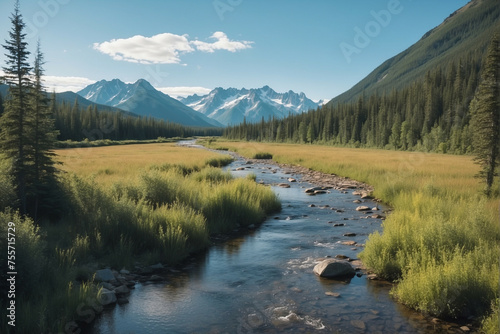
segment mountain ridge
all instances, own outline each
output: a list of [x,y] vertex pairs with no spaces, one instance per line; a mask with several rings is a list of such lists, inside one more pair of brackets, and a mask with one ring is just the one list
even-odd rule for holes
[[244,121],[253,123],[275,117],[280,119],[286,117],[290,114],[296,114],[315,109],[320,106],[322,101],[317,103],[311,100],[302,92],[297,94],[291,90],[284,93],[278,93],[267,85],[260,88],[245,89],[227,88],[218,87],[214,89],[209,93],[202,96],[195,94],[178,100],[197,111],[226,125],[231,125],[238,124]]
[[223,125],[190,108],[179,101],[157,90],[147,81],[143,79],[139,79],[135,83],[127,84],[118,79],[114,79],[110,81],[102,80],[88,86],[78,92],[79,95],[93,102],[115,107],[142,116],[147,116],[165,120],[187,126],[208,127],[219,127]]
[[496,32],[500,32],[500,7],[495,0],[472,0],[448,16],[442,23],[425,33],[420,39],[405,50],[383,62],[365,77],[348,90],[330,100],[327,104],[332,105],[339,103],[355,101],[361,94],[368,96],[376,92],[377,94],[387,93],[394,89],[404,88],[416,80],[423,77],[427,71],[437,67],[444,67],[449,61],[474,52],[484,53],[492,35]]

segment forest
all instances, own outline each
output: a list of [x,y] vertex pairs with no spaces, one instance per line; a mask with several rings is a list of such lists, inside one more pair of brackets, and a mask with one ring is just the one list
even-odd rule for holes
[[429,70],[424,77],[401,89],[394,89],[387,93],[359,96],[355,102],[328,104],[320,108],[298,115],[293,115],[281,120],[273,119],[254,124],[245,122],[239,125],[226,128],[223,135],[226,139],[298,143],[309,143],[355,147],[365,147],[460,154],[472,153],[472,133],[470,129],[470,104],[478,87],[483,54],[483,50],[474,50],[464,57],[449,63],[446,67]]

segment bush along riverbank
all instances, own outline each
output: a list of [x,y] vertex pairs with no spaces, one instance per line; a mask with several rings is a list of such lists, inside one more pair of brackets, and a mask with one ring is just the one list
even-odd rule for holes
[[484,333],[497,333],[499,326],[498,320],[500,238],[499,211],[499,184],[494,185],[495,195],[489,200],[481,192],[481,186],[475,176],[477,169],[470,157],[363,149],[352,149],[311,145],[272,144],[219,141],[214,143],[249,157],[259,152],[269,152],[277,162],[296,165],[329,174],[333,173],[371,184],[374,189],[373,195],[391,206],[394,210],[383,223],[383,231],[369,236],[365,248],[359,255],[363,262],[381,278],[397,282],[391,293],[396,300],[421,312],[447,320],[456,319],[482,328]]
[[[1,221],[15,221],[19,250],[17,256],[18,278],[17,312],[16,331],[25,333],[48,332],[63,332],[76,329],[92,321],[105,304],[124,301],[122,297],[133,285],[131,281],[156,279],[154,271],[164,266],[175,266],[192,254],[205,250],[211,244],[210,235],[227,232],[262,222],[266,215],[281,210],[281,204],[270,188],[256,184],[253,178],[233,179],[230,173],[211,166],[221,166],[231,161],[224,155],[219,159],[210,159],[204,168],[168,164],[152,166],[142,171],[134,182],[123,181],[104,188],[95,182],[91,176],[83,178],[70,173],[63,176],[60,182],[62,196],[66,209],[60,222],[56,224],[47,223],[39,227],[29,218],[21,217],[17,212],[6,209],[0,216]],[[2,319],[0,325],[8,331],[6,320]],[[1,235],[3,248],[7,236]],[[100,270],[107,267],[123,271]]]

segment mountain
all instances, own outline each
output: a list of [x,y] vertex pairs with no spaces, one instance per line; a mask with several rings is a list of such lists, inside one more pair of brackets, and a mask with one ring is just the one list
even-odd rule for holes
[[117,79],[110,81],[102,80],[86,87],[77,93],[83,97],[93,102],[110,106],[125,110],[141,116],[149,116],[188,126],[207,127],[221,126],[221,124],[192,109],[175,99],[155,89],[150,83],[143,79],[141,79],[132,84],[127,84]]
[[423,78],[428,71],[438,68],[443,68],[452,61],[469,57],[481,59],[494,32],[500,32],[500,6],[497,0],[472,0],[468,4],[451,14],[443,23],[426,33],[420,40],[404,51],[384,62],[367,76],[349,90],[331,100],[328,104],[332,106],[338,103],[353,101],[362,93],[366,97],[376,92],[380,95],[384,92],[388,92],[406,87],[416,80]]
[[[118,112],[133,116],[138,116],[130,112],[121,109],[107,105],[97,103],[86,99],[76,93],[69,91],[66,92],[56,93],[56,103],[64,103],[72,105],[77,101],[80,107],[81,108],[85,109],[90,106],[97,106],[98,110],[103,111],[109,111]],[[0,94],[4,97],[6,97],[9,87],[4,84],[0,84]],[[51,93],[48,93],[49,97],[51,96]]]
[[224,89],[219,87],[213,90],[208,94],[203,96],[194,95],[180,99],[181,102],[199,112],[225,125],[233,125],[241,123],[245,120],[252,123],[259,122],[263,118],[266,120],[273,117],[280,119],[286,117],[290,114],[295,114],[305,112],[311,109],[315,109],[321,105],[321,101],[317,103],[307,98],[304,93],[297,94],[291,90],[285,93],[277,93],[268,86],[257,89],[242,89],[240,90],[233,88]]

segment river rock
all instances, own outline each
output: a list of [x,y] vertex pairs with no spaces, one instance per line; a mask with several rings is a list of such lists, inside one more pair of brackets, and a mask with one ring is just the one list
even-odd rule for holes
[[337,227],[345,226],[345,224],[343,223],[336,223],[332,226]]
[[97,270],[95,274],[95,279],[96,281],[105,282],[114,281],[115,279],[115,277],[113,273],[110,269],[100,269],[102,270]]
[[161,263],[160,263],[156,263],[158,264],[152,265],[149,267],[155,271],[159,271],[165,268],[164,267]]
[[461,326],[460,329],[461,330],[464,332],[469,332],[470,330],[471,329],[467,326]]
[[358,199],[356,200],[354,200],[353,203],[358,204],[362,203],[362,201]]
[[115,294],[120,295],[122,295],[130,293],[130,291],[126,285],[122,285],[114,289]]
[[372,199],[372,196],[367,192],[362,192],[361,197],[361,199]]
[[356,233],[349,232],[351,233],[347,233],[343,234],[343,236],[348,237],[352,237],[356,236]]
[[366,330],[366,326],[365,322],[364,322],[361,320],[351,320],[351,322],[350,322],[353,327],[363,330]]
[[356,209],[356,211],[369,211],[370,209],[369,207],[365,206],[358,206]]
[[291,182],[297,182],[297,180],[293,178],[288,178],[288,181]]
[[316,265],[313,270],[315,274],[319,275],[321,277],[331,278],[340,277],[351,276],[351,277],[355,275],[355,270],[348,262],[330,258],[323,261]]
[[317,194],[325,194],[328,192],[324,190],[315,190],[314,192],[315,196]]
[[104,288],[103,287],[99,295],[98,296],[98,300],[100,303],[103,306],[116,303],[117,299],[115,292]]
[[236,168],[236,171],[241,171],[245,170],[245,167],[240,167]]
[[340,294],[335,292],[334,292],[329,291],[325,292],[325,295],[331,296],[336,298],[340,297]]
[[129,275],[130,273],[131,272],[125,269],[121,269],[123,270],[120,270],[120,274],[125,275]]
[[286,183],[281,183],[277,185],[279,186],[277,187],[286,188],[290,188],[290,185]]

